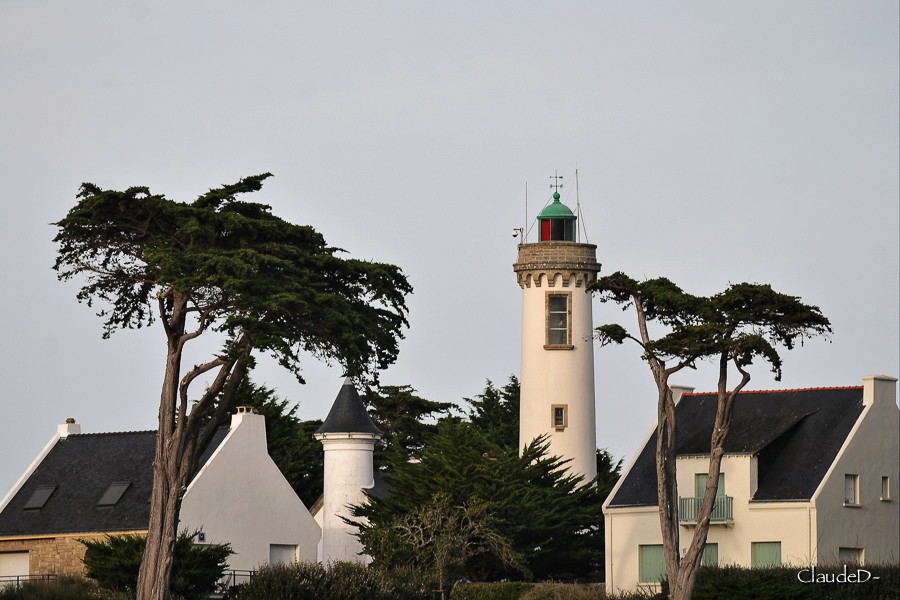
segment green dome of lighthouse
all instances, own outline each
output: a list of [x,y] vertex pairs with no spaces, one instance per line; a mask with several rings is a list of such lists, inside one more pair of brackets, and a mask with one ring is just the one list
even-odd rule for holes
[[576,217],[570,208],[560,202],[560,195],[558,192],[554,192],[553,197],[553,202],[543,209],[538,216],[538,219],[546,219],[550,218],[559,219],[575,219]]
[[554,191],[553,198],[553,202],[543,209],[537,217],[540,225],[540,241],[575,241],[575,223],[577,218],[570,208],[560,202],[560,194]]

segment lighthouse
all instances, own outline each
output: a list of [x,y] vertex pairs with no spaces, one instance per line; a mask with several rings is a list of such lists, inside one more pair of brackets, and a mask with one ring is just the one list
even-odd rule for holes
[[601,266],[596,259],[596,245],[576,242],[577,216],[562,202],[557,188],[550,203],[538,214],[539,242],[520,244],[514,269],[522,294],[521,380],[519,445],[521,449],[539,436],[545,436],[549,442],[549,454],[570,460],[567,467],[570,474],[584,476],[586,481],[596,476],[596,419],[595,410],[591,295],[586,288],[597,276]]
[[326,419],[313,436],[323,444],[324,456],[324,484],[323,505],[317,516],[322,530],[319,557],[321,562],[345,561],[369,563],[371,559],[362,553],[363,547],[355,535],[357,529],[343,520],[351,517],[350,506],[366,503],[365,490],[373,489],[374,483],[373,453],[375,444],[382,436],[381,432],[372,422],[354,385],[348,377],[344,382]]

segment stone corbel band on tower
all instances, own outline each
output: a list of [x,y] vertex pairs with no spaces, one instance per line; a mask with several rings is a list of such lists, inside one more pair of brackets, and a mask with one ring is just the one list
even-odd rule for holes
[[556,277],[561,275],[563,287],[583,287],[595,281],[602,265],[596,261],[596,245],[564,241],[550,241],[533,244],[520,244],[517,261],[513,266],[517,281],[522,289],[533,286],[541,288],[542,280],[546,279],[548,287],[555,287]]

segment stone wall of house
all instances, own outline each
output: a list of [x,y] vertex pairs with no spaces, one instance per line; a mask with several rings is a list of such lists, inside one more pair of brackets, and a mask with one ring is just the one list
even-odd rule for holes
[[97,539],[105,537],[105,534],[82,534],[75,536],[67,536],[39,538],[26,538],[7,540],[0,540],[0,553],[11,552],[29,552],[29,575],[80,575],[84,573],[83,557],[87,548],[78,540],[85,539]]

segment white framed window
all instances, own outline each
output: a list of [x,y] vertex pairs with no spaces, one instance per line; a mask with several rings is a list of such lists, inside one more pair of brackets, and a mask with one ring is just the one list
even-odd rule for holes
[[881,493],[880,500],[886,502],[891,501],[890,478],[889,476],[881,476]]
[[718,566],[718,543],[706,543],[704,550],[701,564],[704,566]]
[[545,297],[546,319],[545,349],[556,350],[573,349],[571,330],[571,293],[565,292],[547,292]]
[[651,545],[639,545],[639,583],[659,583],[666,575],[666,570],[663,546],[662,544],[655,544]]
[[844,485],[844,506],[855,506],[859,505],[859,474],[845,474]]
[[839,564],[844,565],[857,565],[862,566],[864,563],[864,548],[844,547],[839,547]]
[[761,568],[781,566],[781,541],[773,542],[751,542],[751,566],[755,568]]
[[555,404],[551,406],[551,412],[552,426],[558,431],[565,429],[568,424],[568,408],[566,404]]
[[269,565],[283,564],[289,564],[297,561],[298,555],[298,545],[270,544],[270,554]]

